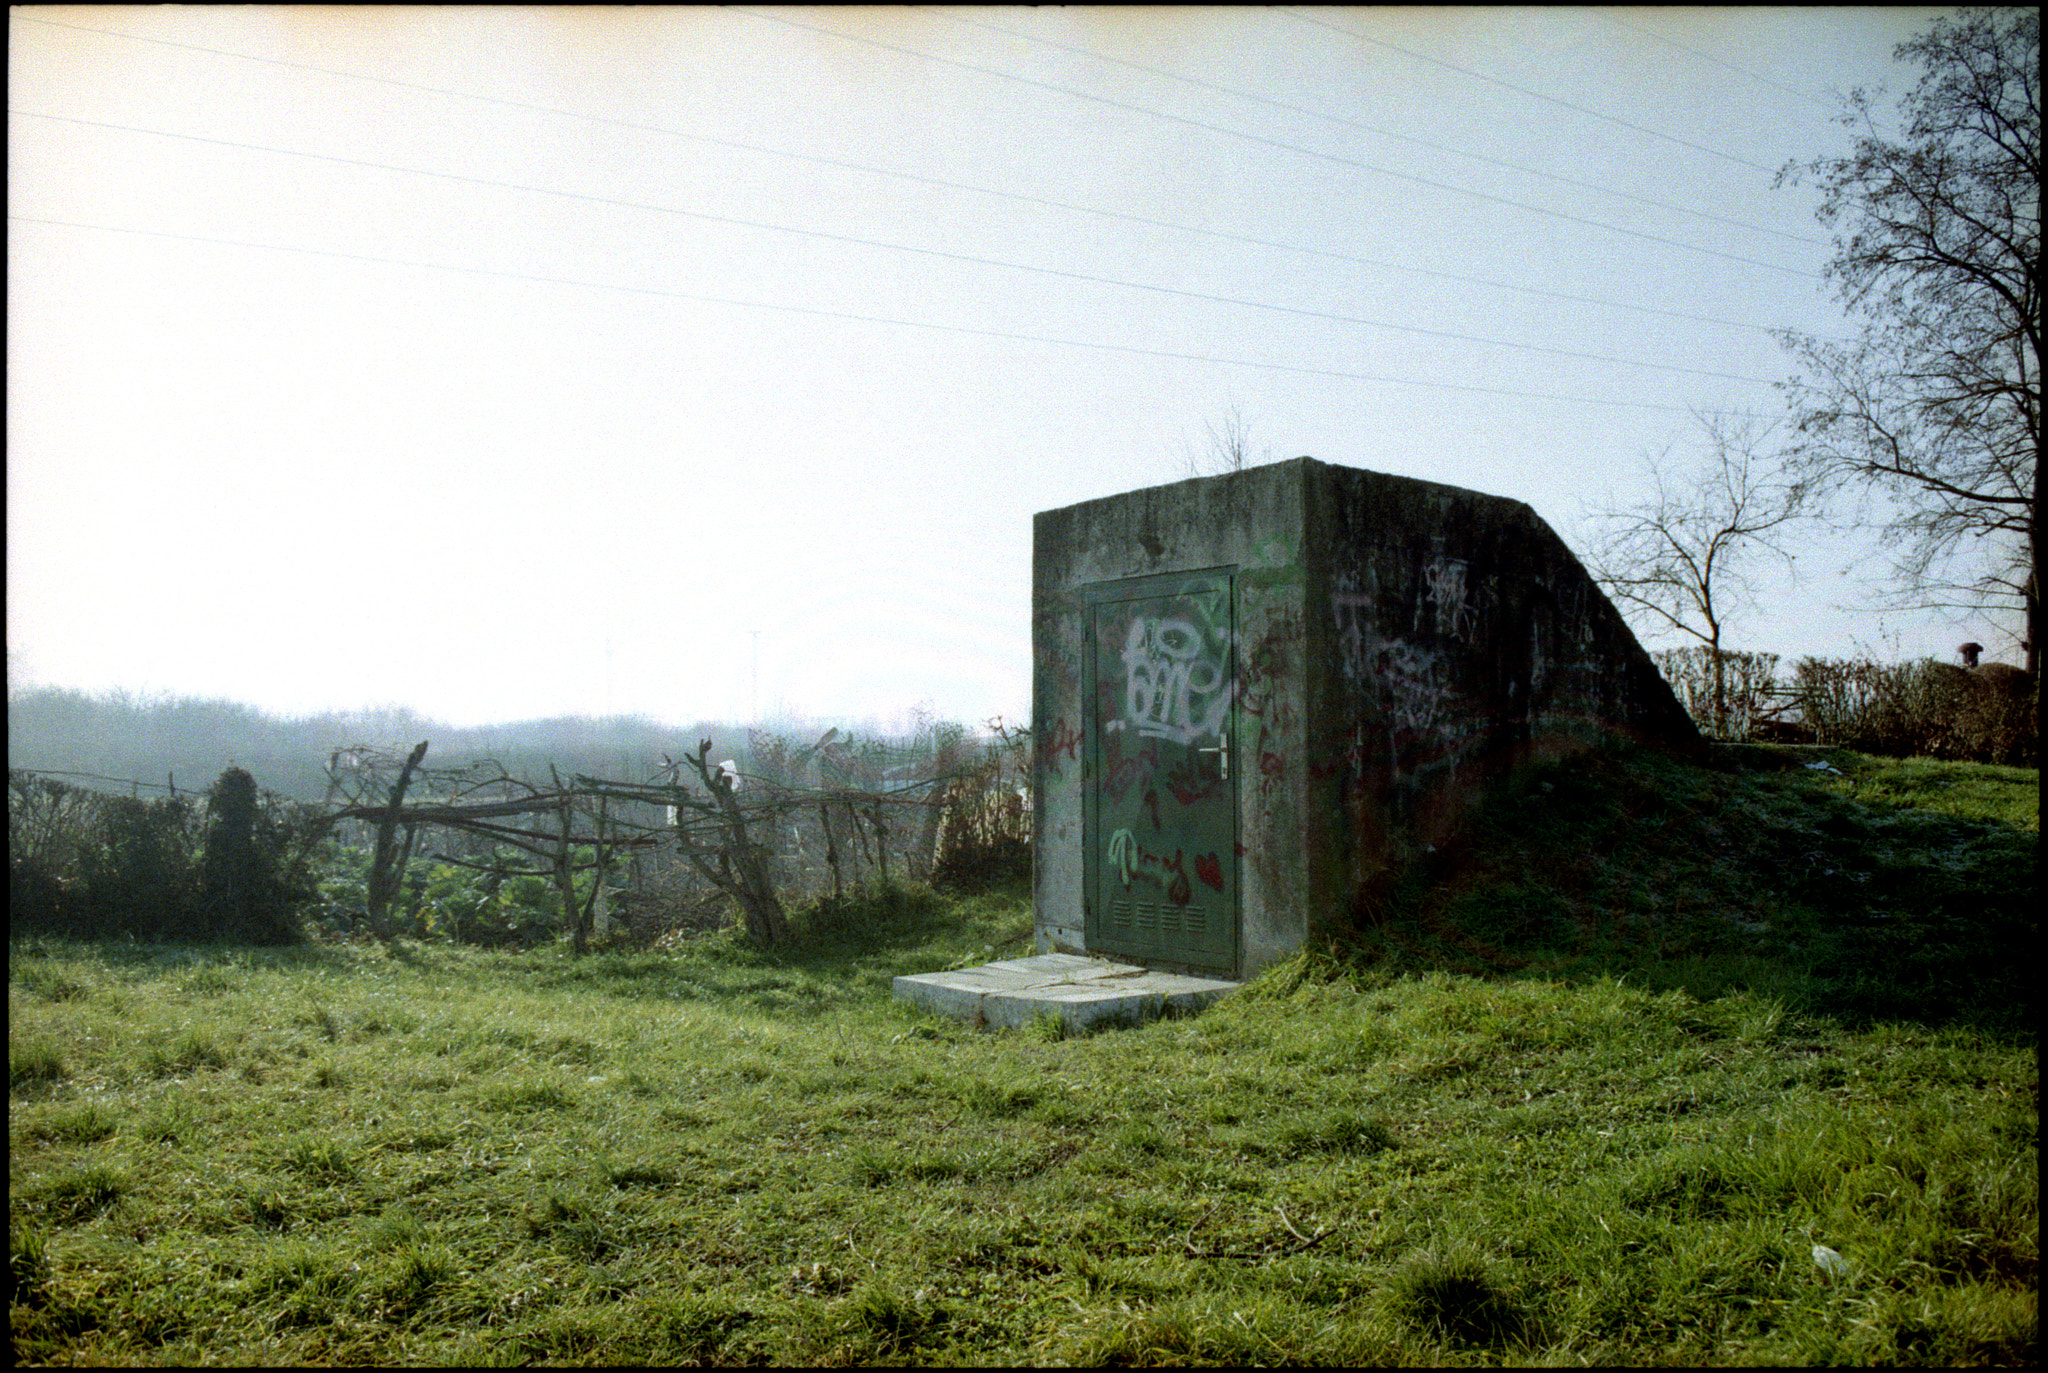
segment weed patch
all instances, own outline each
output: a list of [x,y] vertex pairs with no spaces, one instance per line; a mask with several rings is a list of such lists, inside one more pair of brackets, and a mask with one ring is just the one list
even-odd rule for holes
[[68,1074],[61,1051],[51,1043],[32,1040],[18,1044],[10,1038],[10,1092],[52,1085],[64,1079]]
[[1445,1251],[1429,1249],[1406,1260],[1393,1274],[1386,1290],[1386,1302],[1396,1318],[1420,1335],[1457,1345],[1500,1346],[1521,1335],[1528,1321],[1519,1303],[1495,1274],[1495,1266],[1474,1252],[1454,1248]]

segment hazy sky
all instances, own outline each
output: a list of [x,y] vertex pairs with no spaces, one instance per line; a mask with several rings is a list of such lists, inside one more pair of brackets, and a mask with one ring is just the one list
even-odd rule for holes
[[[574,9],[31,6],[10,11],[8,625],[11,675],[42,684],[228,697],[287,714],[396,702],[459,725],[558,714],[639,713],[675,723],[776,712],[894,722],[920,702],[961,721],[1029,717],[1031,514],[1180,477],[1233,407],[1260,458],[1302,455],[1524,499],[1578,547],[1585,502],[1635,494],[1641,455],[1689,442],[1691,406],[1772,413],[1788,360],[1767,329],[1846,330],[1818,275],[1830,252],[1808,188],[1771,188],[1780,165],[1846,147],[1836,93],[1913,82],[1890,54],[1938,9]],[[1838,610],[1860,594],[1835,544],[1813,547],[1802,588],[1737,621],[1735,644],[1787,654],[1940,653],[1989,627]]]

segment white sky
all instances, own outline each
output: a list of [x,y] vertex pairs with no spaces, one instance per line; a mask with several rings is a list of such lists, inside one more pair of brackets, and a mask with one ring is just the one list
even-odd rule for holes
[[[1314,457],[1524,499],[1578,547],[1585,502],[1635,494],[1640,456],[1688,440],[1688,406],[1775,410],[1788,359],[1764,329],[1845,330],[1817,274],[1830,253],[1806,188],[1771,189],[1777,167],[1846,146],[1831,92],[1914,80],[1889,54],[1938,9],[576,9],[31,6],[10,11],[8,624],[11,676],[43,684],[229,697],[286,715],[394,702],[459,725],[563,714],[639,713],[674,723],[775,713],[899,722],[919,702],[962,721],[1029,718],[1031,514],[1184,476],[1207,423],[1237,408],[1257,455]],[[1834,545],[1813,548],[1802,588],[1737,621],[1735,645],[1784,653],[1938,655],[1989,626],[1841,611],[1860,594]]]

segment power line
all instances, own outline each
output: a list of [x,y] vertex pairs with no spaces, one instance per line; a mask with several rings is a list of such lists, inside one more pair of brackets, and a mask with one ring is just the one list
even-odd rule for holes
[[1133,281],[875,239],[698,211],[374,161],[15,109],[10,114],[176,140],[387,171],[732,225],[1117,287],[1177,297],[1457,341],[1640,368],[1769,385],[1771,379],[1674,364],[1641,361],[1581,351],[1485,337],[1394,322]]
[[191,44],[18,15],[13,17],[30,22],[241,60],[513,108],[876,175],[1073,212],[1443,280],[1451,280],[1527,295],[1767,334],[1776,333],[1775,327],[1498,281],[1487,278],[1288,243],[959,182],[860,163],[544,105]]
[[1448,391],[1687,414],[1685,407],[1638,401],[1537,392],[1355,372],[1012,332],[667,290],[370,255],[10,214],[9,221],[340,259],[720,305],[913,328],[1004,340],[1029,342],[1133,355]]
[[980,66],[857,35],[853,35],[802,22],[786,16],[725,7],[731,12],[990,76],[1170,122],[1191,127],[1408,182],[1652,242],[1685,251],[1816,280],[1821,278],[1817,273],[1711,249],[1439,181],[1166,112]]
[[1659,139],[1760,171],[1771,173],[1774,169],[1727,152],[1635,124],[1621,118],[1582,106],[1363,34],[1293,10],[1279,9],[1279,13],[1357,40],[1396,52],[1425,63],[1447,69],[1476,80],[1485,82]]
[[1201,79],[1054,41],[944,11],[920,6],[924,11],[958,23],[1198,87],[1294,113],[1345,125],[1365,132],[1505,168],[1582,189],[1734,227],[1804,243],[1824,245],[1825,241],[1808,235],[1770,228],[1610,187],[1579,180],[1510,160],[1459,148]]
[[1594,13],[1611,24],[1631,31],[1703,60],[1725,68],[1760,84],[1788,94],[1833,112],[1835,108],[1826,101],[1801,90],[1766,77],[1720,58],[1618,18],[1609,10],[1595,9]]

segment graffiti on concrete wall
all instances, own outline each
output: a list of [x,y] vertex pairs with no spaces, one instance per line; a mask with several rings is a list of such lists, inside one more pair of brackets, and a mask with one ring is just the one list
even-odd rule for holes
[[[1256,640],[1240,658],[1238,697],[1242,736],[1246,742],[1245,807],[1253,833],[1267,833],[1275,815],[1285,812],[1290,798],[1288,783],[1292,757],[1299,748],[1297,732],[1301,717],[1298,686],[1304,633],[1300,615],[1291,611],[1262,608]],[[1279,854],[1256,843],[1239,850],[1269,882],[1281,881]]]
[[1335,626],[1339,672],[1347,682],[1356,684],[1365,681],[1369,674],[1367,655],[1376,596],[1376,578],[1368,571],[1363,581],[1357,571],[1345,570],[1335,578],[1330,599]]
[[1425,608],[1431,613],[1437,637],[1463,640],[1469,636],[1475,624],[1475,609],[1468,601],[1466,560],[1438,555],[1428,560],[1422,568],[1423,593],[1417,616],[1419,622]]
[[[1360,587],[1357,573],[1345,572],[1338,577],[1331,597],[1340,671],[1345,681],[1380,702],[1392,727],[1424,735],[1433,734],[1444,720],[1453,684],[1442,654],[1436,649],[1381,635],[1374,622],[1375,597]],[[1461,564],[1454,581],[1459,590],[1454,604],[1448,594],[1437,613],[1456,625],[1465,613]],[[1453,586],[1453,574],[1443,574],[1440,585]]]
[[1043,744],[1050,771],[1060,771],[1062,760],[1071,761],[1077,758],[1082,739],[1080,731],[1062,714],[1055,719]]

